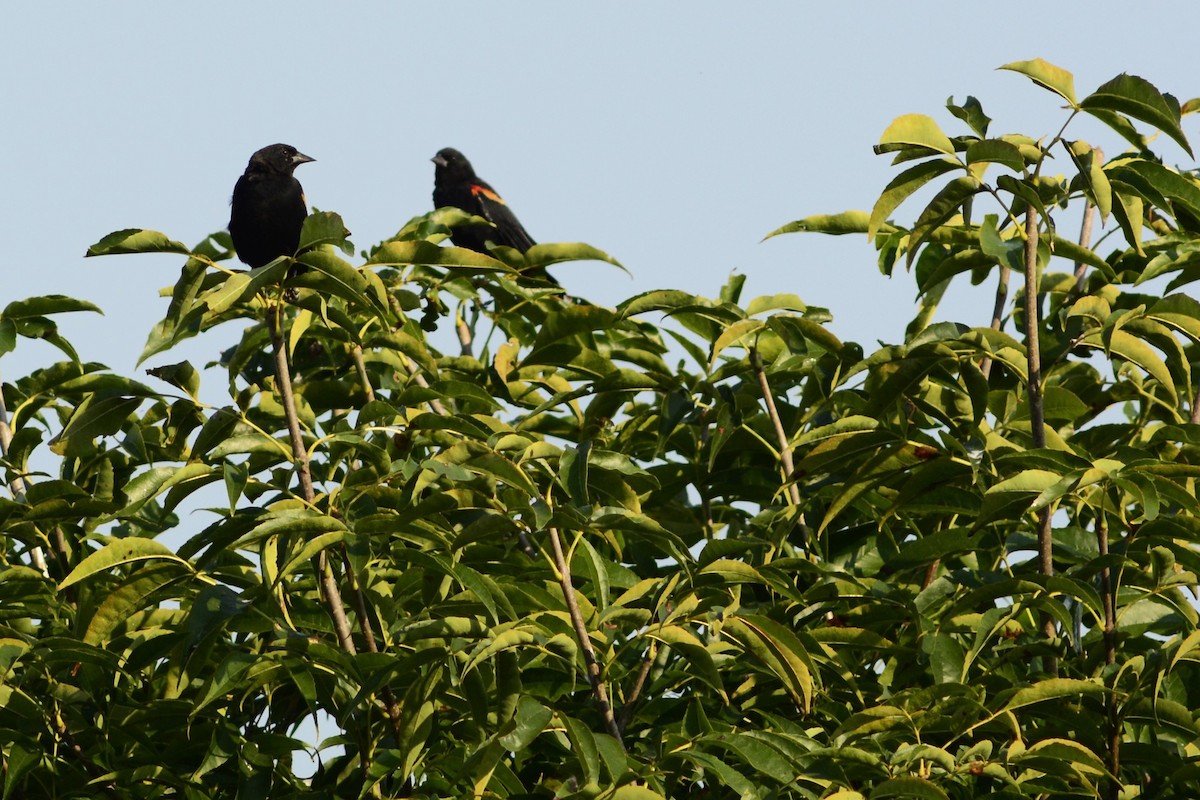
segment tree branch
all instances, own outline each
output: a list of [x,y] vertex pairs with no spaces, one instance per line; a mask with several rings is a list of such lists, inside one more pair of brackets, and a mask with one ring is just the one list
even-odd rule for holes
[[[1025,287],[1024,301],[1028,380],[1028,391],[1033,447],[1040,449],[1046,447],[1040,349],[1039,293],[1037,248],[1039,239],[1037,210],[1030,203],[1026,208],[1024,255]],[[1039,512],[1038,543],[1040,573],[1047,578],[1054,575],[1051,508],[1047,506]],[[1053,640],[1058,633],[1052,615],[1043,614],[1043,632],[1048,640]],[[1048,655],[1045,660],[1046,672],[1057,676],[1057,657]]]
[[598,662],[584,621],[577,602],[569,568],[561,543],[558,530],[552,527],[548,529],[554,560],[570,618],[585,659],[587,677],[608,732],[623,746],[620,728],[617,724]]
[[780,451],[780,460],[783,468],[786,491],[790,502],[798,514],[797,522],[803,545],[807,551],[810,547],[810,533],[803,516],[799,511],[801,500],[799,489],[794,480],[795,470],[791,447],[776,406],[761,358],[756,348],[752,347],[749,351],[749,358],[775,432]]
[[362,347],[356,344],[351,349],[351,355],[361,387],[364,391],[367,402],[371,402],[375,400],[375,394],[366,369]]
[[[316,499],[312,483],[308,455],[302,437],[291,380],[286,348],[281,322],[281,305],[273,302],[268,311],[268,324],[273,346],[277,381],[281,402],[284,408],[292,447],[292,452],[304,499],[311,505]],[[325,595],[329,612],[340,644],[347,653],[354,655],[356,651],[341,595],[327,559],[321,558],[318,567],[318,579]]]
[[[1004,312],[1007,306],[1009,290],[1010,270],[1007,265],[1002,265],[999,274],[990,326],[992,330],[999,331],[1002,325]],[[981,371],[985,378],[989,378],[993,360],[989,357],[985,357],[980,364]]]
[[620,719],[617,726],[619,731],[623,733],[632,719],[636,704],[643,690],[656,657],[657,642],[651,641],[643,660],[640,670],[633,686],[623,705]]

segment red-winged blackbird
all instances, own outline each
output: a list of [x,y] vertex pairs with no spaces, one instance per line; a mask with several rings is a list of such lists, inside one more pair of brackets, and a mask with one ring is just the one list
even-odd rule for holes
[[273,144],[259,150],[252,155],[245,171],[235,185],[231,205],[231,216],[228,228],[238,257],[252,268],[260,267],[281,256],[294,254],[299,244],[301,229],[308,212],[302,187],[293,174],[296,166],[316,160],[285,144]]
[[[487,242],[513,248],[524,253],[536,244],[498,193],[485,181],[477,177],[471,164],[461,152],[452,148],[443,148],[431,159],[435,165],[435,185],[433,193],[434,208],[455,207],[487,220],[495,226],[463,225],[452,228],[451,239],[455,245],[488,255]],[[542,269],[532,273],[540,279],[558,283]]]

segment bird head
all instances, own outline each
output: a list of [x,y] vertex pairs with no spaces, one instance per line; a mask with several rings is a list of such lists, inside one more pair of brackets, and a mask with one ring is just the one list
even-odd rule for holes
[[275,172],[279,173],[290,174],[301,164],[315,161],[316,160],[300,152],[294,146],[278,143],[263,148],[255,152],[251,157],[248,167],[248,171]]
[[431,160],[436,166],[439,173],[444,171],[450,174],[468,177],[474,177],[474,172],[470,163],[462,153],[453,148],[442,148]]

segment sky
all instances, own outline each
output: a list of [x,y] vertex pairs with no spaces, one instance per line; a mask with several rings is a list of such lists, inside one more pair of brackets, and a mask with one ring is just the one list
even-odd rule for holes
[[[609,306],[651,289],[680,288],[713,298],[735,270],[748,276],[744,297],[788,292],[832,311],[837,335],[867,344],[901,340],[916,297],[910,275],[881,276],[864,238],[797,234],[761,241],[767,233],[796,218],[869,207],[897,170],[870,150],[891,120],[907,112],[927,113],[952,134],[963,130],[943,108],[948,97],[978,96],[997,131],[1052,135],[1065,118],[1059,98],[998,65],[1039,56],[1074,72],[1080,97],[1124,70],[1184,99],[1200,94],[1196,54],[1162,27],[1195,16],[1191,3],[1155,3],[1155,18],[1133,26],[1126,4],[1044,4],[1029,18],[966,2],[906,5],[779,2],[600,3],[360,3],[339,5],[299,2],[83,5],[27,3],[5,11],[10,33],[0,55],[0,98],[5,109],[0,165],[4,180],[5,280],[0,307],[15,299],[57,293],[93,301],[105,312],[58,318],[82,357],[131,375],[149,330],[167,308],[157,291],[177,278],[180,258],[162,255],[82,259],[86,247],[114,229],[144,226],[191,245],[226,225],[231,188],[253,150],[280,140],[318,159],[298,172],[312,206],[341,213],[360,248],[382,240],[431,206],[434,152],[453,145],[503,194],[536,240],[587,242],[616,256],[634,277],[599,262],[565,264],[554,271],[572,293]],[[992,289],[962,286],[944,300],[940,318],[986,325]],[[217,330],[147,364],[208,360],[237,336],[233,328]],[[0,378],[10,380],[58,358],[46,345],[24,343],[0,360]],[[1084,124],[1075,134],[1098,142],[1104,132]],[[1183,151],[1168,145],[1167,158],[1192,167]],[[897,220],[912,222],[916,204],[899,209]],[[1198,118],[1186,118],[1184,131],[1195,137]]]

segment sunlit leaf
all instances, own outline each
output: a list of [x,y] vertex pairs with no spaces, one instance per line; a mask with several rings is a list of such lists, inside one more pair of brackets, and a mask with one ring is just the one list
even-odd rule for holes
[[1073,107],[1078,107],[1075,95],[1073,75],[1069,72],[1040,58],[1036,58],[1032,60],[1013,62],[1003,65],[998,69],[1014,71],[1025,75],[1039,85],[1057,94],[1064,99]]

